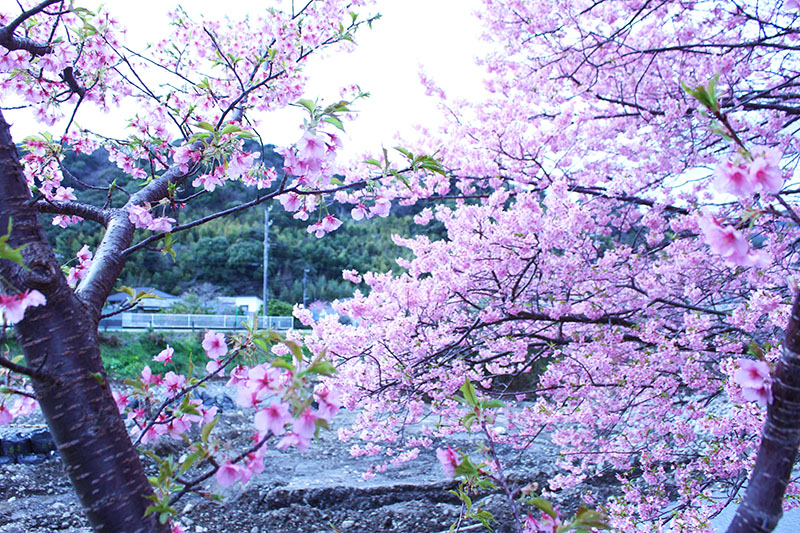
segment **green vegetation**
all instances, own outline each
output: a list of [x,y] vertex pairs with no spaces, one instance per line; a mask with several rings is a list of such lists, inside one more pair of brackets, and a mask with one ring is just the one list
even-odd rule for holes
[[[125,332],[101,333],[100,338],[100,348],[105,367],[111,378],[133,378],[138,376],[144,366],[149,365],[154,373],[162,373],[166,370],[172,370],[178,373],[188,374],[192,362],[196,368],[195,373],[202,372],[207,361],[201,345],[203,332],[183,333],[147,331],[149,332]],[[174,349],[174,356],[168,365],[151,360],[168,345]]]
[[[271,297],[293,304],[303,301],[304,272],[306,276],[305,292],[307,302],[348,297],[355,287],[341,278],[342,269],[383,272],[400,270],[395,261],[399,257],[410,257],[408,251],[395,245],[390,237],[394,234],[410,236],[424,232],[433,240],[444,235],[442,224],[434,223],[421,227],[414,224],[412,218],[422,208],[394,206],[390,217],[356,222],[351,219],[348,207],[337,204],[328,210],[345,223],[339,230],[319,240],[305,230],[314,220],[305,222],[296,220],[274,201],[271,213],[269,279]],[[264,205],[175,234],[173,247],[177,257],[155,250],[141,250],[130,257],[120,278],[120,285],[154,287],[173,294],[180,294],[199,286],[209,287],[221,295],[260,295],[262,290],[264,223]],[[120,187],[133,194],[141,183],[131,180],[107,160],[105,151],[101,149],[90,156],[70,154],[64,160],[65,167],[84,184],[96,187],[114,181],[116,189],[111,196],[113,205],[122,206],[127,198]],[[184,223],[235,206],[256,196],[256,191],[235,183],[230,183],[210,196],[202,194],[180,209],[165,206],[157,208],[159,215],[164,214]],[[96,231],[96,224],[85,221],[61,230],[50,225],[44,220],[56,253],[63,263],[75,262],[75,253],[85,244],[95,248],[103,236]],[[87,188],[67,177],[64,184],[74,187],[79,200],[103,204],[108,192]],[[261,154],[264,161],[281,169],[282,161],[270,146],[265,146]],[[178,190],[176,196],[177,201],[190,195],[193,191]],[[259,150],[254,144],[249,150]]]

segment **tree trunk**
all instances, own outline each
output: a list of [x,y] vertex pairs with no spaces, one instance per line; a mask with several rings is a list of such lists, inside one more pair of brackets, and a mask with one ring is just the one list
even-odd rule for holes
[[732,533],[747,533],[770,532],[774,530],[782,516],[782,502],[786,487],[790,479],[800,441],[800,291],[795,297],[783,347],[783,353],[774,371],[772,388],[773,400],[768,409],[756,462],[744,497],[727,532]]
[[27,367],[34,370],[33,386],[63,462],[80,501],[95,531],[112,533],[166,531],[157,521],[155,516],[144,517],[145,510],[151,502],[143,497],[152,493],[137,452],[133,447],[108,385],[99,350],[96,315],[69,287],[39,223],[7,124],[0,113],[0,227],[4,233],[10,217],[13,225],[10,242],[13,247],[25,245],[23,253],[27,270],[5,260],[0,260],[0,272],[17,290],[36,289],[46,296],[46,305],[28,309],[23,320],[15,328],[24,353]]

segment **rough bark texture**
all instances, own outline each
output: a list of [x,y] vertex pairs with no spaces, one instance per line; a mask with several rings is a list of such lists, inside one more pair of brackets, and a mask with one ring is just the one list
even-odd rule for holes
[[762,438],[756,461],[746,493],[729,528],[727,533],[747,533],[770,532],[774,530],[782,516],[782,503],[785,490],[791,475],[800,441],[800,291],[795,298],[783,348],[783,353],[773,374],[772,394],[774,399],[768,409],[767,417],[762,433]]
[[38,221],[7,124],[0,113],[0,228],[6,229],[10,216],[14,224],[10,242],[13,246],[25,245],[23,252],[27,269],[22,269],[8,260],[0,260],[0,273],[19,290],[36,289],[45,294],[47,305],[28,309],[24,319],[15,327],[28,365],[51,379],[33,379],[35,391],[75,490],[95,530],[109,533],[158,531],[166,529],[158,525],[153,515],[144,519],[144,512],[150,501],[143,497],[152,493],[137,453],[133,447],[105,379],[97,338],[96,311],[76,296],[68,285]]

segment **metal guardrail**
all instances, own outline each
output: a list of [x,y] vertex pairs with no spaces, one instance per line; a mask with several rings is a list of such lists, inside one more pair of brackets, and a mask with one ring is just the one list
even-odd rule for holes
[[[100,328],[109,327],[120,327],[124,329],[187,329],[192,330],[199,329],[228,330],[245,329],[247,323],[252,323],[252,317],[244,315],[206,315],[150,313],[134,313],[126,312],[119,315],[100,321]],[[258,316],[258,329],[287,330],[293,328],[293,317],[282,316],[278,317],[268,316],[269,317]]]

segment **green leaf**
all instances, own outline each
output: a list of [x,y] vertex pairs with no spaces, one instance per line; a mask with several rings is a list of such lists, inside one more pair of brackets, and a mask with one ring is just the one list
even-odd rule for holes
[[303,356],[302,349],[296,342],[289,340],[282,340],[283,344],[284,344],[289,348],[291,352],[299,362],[303,362]]
[[235,124],[228,124],[221,130],[221,134],[227,134],[236,132],[241,131],[241,127]]
[[24,249],[26,245],[23,245],[17,248],[13,248],[6,243],[10,237],[12,228],[12,218],[9,217],[7,233],[6,235],[0,236],[0,259],[5,259],[10,260],[24,267],[24,261],[20,252]]
[[493,408],[503,408],[507,406],[501,401],[496,399],[492,399],[492,400],[485,401],[481,404],[482,408],[486,409]]
[[337,117],[333,116],[329,116],[324,119],[324,121],[333,125],[337,128],[343,131],[344,131],[344,127],[342,122]]
[[474,407],[478,406],[478,399],[476,395],[475,390],[469,379],[467,378],[462,386],[459,390],[463,393],[464,397],[468,404]]
[[203,426],[201,433],[201,439],[203,443],[207,443],[209,438],[210,434],[216,425],[222,414],[218,414],[214,419]]
[[295,366],[281,358],[277,358],[271,361],[271,365],[274,367],[283,368],[291,371],[295,371]]
[[269,353],[269,346],[263,338],[259,337],[253,337],[253,341],[260,349],[266,353]]
[[323,360],[318,360],[313,363],[307,370],[310,372],[330,377],[336,374],[337,372],[336,368],[332,364],[327,361]]
[[201,121],[197,123],[197,127],[206,130],[210,132],[214,132],[215,130],[214,126],[206,122],[202,121]]
[[306,108],[309,112],[313,114],[316,108],[316,107],[315,103],[310,100],[306,99],[301,99],[296,103]]
[[529,503],[539,509],[543,512],[551,517],[551,518],[556,519],[557,515],[555,511],[550,502],[542,498],[537,498],[529,499]]
[[161,253],[164,254],[168,254],[172,257],[173,261],[175,260],[177,255],[173,248],[174,240],[172,233],[169,232],[165,234],[163,248],[162,246]]
[[382,163],[379,161],[373,158],[370,158],[364,161],[366,162],[364,163],[369,164],[380,168],[382,167]]
[[395,151],[396,150],[402,154],[407,158],[412,161],[414,158],[413,154],[408,150],[404,148],[400,147],[395,147]]

